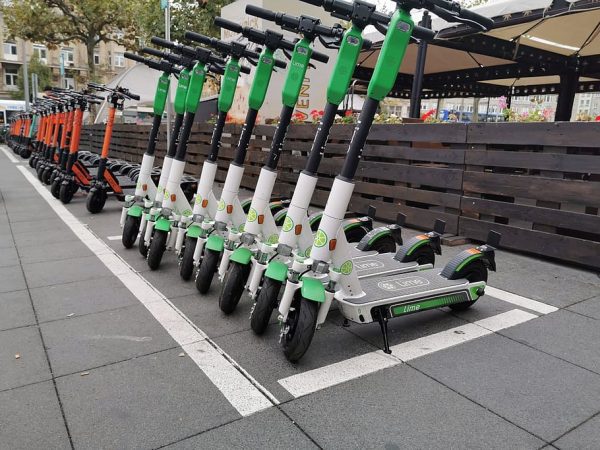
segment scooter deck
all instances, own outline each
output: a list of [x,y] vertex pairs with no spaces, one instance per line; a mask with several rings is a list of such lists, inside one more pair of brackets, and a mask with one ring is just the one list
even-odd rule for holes
[[352,260],[354,267],[359,279],[370,278],[376,276],[383,276],[432,268],[432,265],[421,266],[416,262],[401,262],[394,259],[395,253],[384,253],[380,254],[376,253],[363,257],[359,257]]

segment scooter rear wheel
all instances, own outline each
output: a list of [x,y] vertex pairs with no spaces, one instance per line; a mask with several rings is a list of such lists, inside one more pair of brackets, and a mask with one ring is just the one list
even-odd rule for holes
[[151,270],[155,270],[159,268],[163,256],[166,249],[166,245],[168,236],[168,232],[160,230],[154,230],[154,234],[150,245],[148,251],[147,261],[149,266]]
[[47,185],[50,185],[51,181],[50,180],[50,176],[51,176],[54,169],[50,166],[47,166],[44,170],[42,174],[42,182]]
[[[475,260],[467,265],[459,271],[454,274],[450,279],[457,279],[466,278],[471,283],[479,282],[482,281],[487,282],[487,269],[481,260]],[[447,306],[454,311],[463,311],[471,307],[477,300],[454,304]]]
[[290,328],[284,335],[282,340],[283,352],[287,359],[291,362],[297,362],[305,354],[309,347],[315,332],[319,306],[317,302],[306,299],[298,291],[291,305],[286,324]]
[[197,238],[193,238],[188,236],[185,241],[185,245],[182,258],[180,262],[180,274],[181,278],[185,281],[189,281],[193,275],[194,265],[194,260],[193,258],[197,243]]
[[245,265],[232,261],[226,274],[224,280],[219,299],[219,308],[226,314],[232,314],[239,302],[243,293],[248,277],[250,271],[251,265],[247,264]]
[[206,294],[210,288],[213,278],[218,266],[220,253],[212,250],[206,249],[204,253],[204,256],[197,272],[195,283],[198,290],[201,294]]
[[67,204],[70,203],[76,191],[76,188],[72,186],[72,183],[67,183],[63,182],[60,187],[59,194],[59,198],[63,204]]
[[60,190],[62,181],[60,177],[56,176],[53,180],[51,186],[51,190],[50,188],[52,194],[55,198],[59,199],[60,194]]
[[122,236],[122,243],[125,248],[132,248],[138,235],[140,226],[141,218],[132,216],[127,216],[123,229]]
[[88,193],[86,204],[87,209],[90,213],[95,214],[101,212],[105,204],[107,198],[107,194],[105,190],[100,188],[92,188]]
[[265,277],[262,287],[259,293],[251,315],[251,327],[255,334],[261,335],[266,331],[273,311],[277,306],[278,299],[282,284],[281,282]]

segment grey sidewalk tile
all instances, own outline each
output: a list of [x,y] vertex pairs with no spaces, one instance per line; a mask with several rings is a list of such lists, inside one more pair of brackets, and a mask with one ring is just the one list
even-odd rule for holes
[[40,262],[65,260],[92,255],[91,251],[82,243],[75,238],[72,242],[41,242],[40,245],[19,247],[19,253],[23,264],[28,264]]
[[67,232],[70,230],[67,226],[56,214],[52,214],[50,217],[44,217],[41,221],[40,219],[20,222],[12,225],[12,231],[15,236],[19,235],[35,233],[40,233],[40,230],[55,230],[58,232]]
[[5,231],[1,231],[0,234],[0,253],[3,253],[4,249],[11,248],[15,248],[15,245],[13,237],[10,231],[10,228],[7,227]]
[[23,268],[30,288],[49,286],[104,277],[112,274],[101,261],[94,255],[53,262],[44,262],[27,264],[23,264]]
[[221,449],[225,450],[234,449],[293,449],[298,450],[319,448],[294,425],[282,412],[275,408],[269,409],[190,438],[165,447],[170,450]]
[[174,347],[176,343],[143,306],[137,305],[114,310],[40,324],[55,377],[132,358]]
[[0,293],[10,292],[19,290],[23,290],[27,288],[23,275],[23,271],[20,265],[13,265],[15,266],[4,267],[0,267]]
[[566,311],[558,311],[522,325],[503,330],[500,333],[518,341],[596,372],[600,374],[600,324],[598,320],[586,317]]
[[263,336],[257,336],[251,331],[242,332],[217,338],[213,340],[238,363],[281,401],[286,401],[293,397],[276,381],[280,379],[376,350],[376,348],[338,326],[327,322],[320,330],[316,332],[309,350],[299,363],[293,365],[285,358],[279,343],[279,324],[271,324]]
[[127,306],[138,305],[140,301],[124,286],[111,275],[99,278],[31,289],[30,291],[40,323],[52,320],[64,319],[70,316],[75,317],[82,315],[110,310]]
[[460,448],[465,449],[537,449],[544,445],[542,441],[404,364],[306,396],[283,405],[283,410],[323,448],[440,449]]
[[0,448],[15,450],[21,449],[26,450],[69,449],[70,445],[54,387],[52,382],[43,382],[0,393]]
[[600,296],[597,296],[574,305],[566,309],[600,320]]
[[14,246],[4,248],[0,249],[0,267],[6,267],[19,265],[19,256]]
[[[47,243],[64,243],[64,245],[69,245],[70,243],[78,241],[74,234],[69,230],[65,230],[60,227],[58,228],[47,227],[40,223],[38,231],[33,231],[25,233],[15,233],[14,238],[17,248],[45,245]],[[18,224],[13,224],[13,228],[17,228]]]
[[561,450],[597,450],[600,446],[600,415],[597,415],[570,432],[555,442],[554,445]]
[[549,441],[556,438],[597,411],[600,406],[600,376],[530,348],[499,335],[491,335],[474,340],[453,348],[414,360],[411,364],[437,380],[510,421]]
[[0,332],[0,391],[51,379],[51,375],[39,333],[39,330],[35,327],[28,327]]
[[[194,281],[185,282],[180,278],[178,265],[174,255],[165,255],[163,261],[168,261],[168,263],[162,264],[158,270],[154,271],[146,271],[142,274],[144,278],[154,286],[168,298],[178,297],[192,295],[200,295],[196,289]],[[211,290],[205,297],[210,298],[218,298],[220,284],[215,276]]]
[[72,436],[75,448],[112,448],[116,449],[155,448],[234,420],[240,417],[222,395],[189,358],[177,357],[181,350],[176,349],[93,370],[87,376],[75,375],[58,378],[57,385]]
[[36,323],[34,314],[28,292],[27,290],[22,290],[0,294],[0,331],[20,327],[34,325]]

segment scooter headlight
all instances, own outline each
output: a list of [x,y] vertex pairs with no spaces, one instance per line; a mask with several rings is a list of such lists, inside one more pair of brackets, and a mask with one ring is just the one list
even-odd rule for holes
[[291,246],[284,244],[280,243],[277,247],[277,253],[282,256],[286,257],[291,255],[293,250]]
[[329,264],[323,261],[315,261],[312,266],[312,270],[317,274],[324,274],[328,273],[329,269]]
[[215,230],[220,231],[226,231],[227,229],[227,224],[223,222],[219,221],[216,221],[214,225]]
[[194,214],[192,218],[192,221],[196,223],[202,223],[204,220],[204,216],[201,214]]
[[255,236],[251,233],[243,233],[240,240],[241,240],[242,243],[247,246],[251,246],[255,241]]

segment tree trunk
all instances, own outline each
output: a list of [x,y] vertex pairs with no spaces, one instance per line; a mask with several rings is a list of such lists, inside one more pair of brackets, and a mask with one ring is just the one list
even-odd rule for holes
[[479,107],[481,98],[477,97],[473,99],[473,105],[472,122],[476,123],[479,122]]
[[94,39],[86,41],[87,60],[88,66],[88,77],[89,81],[95,81],[95,75],[94,52],[96,43]]

